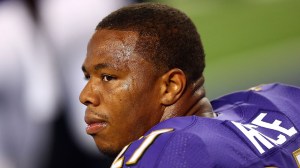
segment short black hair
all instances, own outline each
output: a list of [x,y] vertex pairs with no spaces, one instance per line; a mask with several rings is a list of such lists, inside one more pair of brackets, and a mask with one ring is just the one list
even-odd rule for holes
[[195,81],[201,77],[205,66],[204,58],[205,58],[204,50],[199,35],[195,26],[189,17],[179,10],[160,3],[137,3],[120,9],[112,13],[106,17],[97,25],[96,30],[102,29],[134,31],[138,32],[139,36],[135,50],[148,61],[152,61],[157,69],[168,70],[175,68],[179,68],[186,74],[188,83]]

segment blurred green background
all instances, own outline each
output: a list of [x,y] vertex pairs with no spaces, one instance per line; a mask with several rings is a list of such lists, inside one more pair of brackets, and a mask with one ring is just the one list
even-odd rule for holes
[[265,83],[278,82],[296,85],[300,86],[300,70],[299,66],[300,62],[300,0],[167,0],[158,1],[169,5],[179,9],[187,14],[195,23],[202,39],[206,54],[206,69],[205,71],[207,96],[211,99],[216,98],[227,93],[248,88],[256,85]]

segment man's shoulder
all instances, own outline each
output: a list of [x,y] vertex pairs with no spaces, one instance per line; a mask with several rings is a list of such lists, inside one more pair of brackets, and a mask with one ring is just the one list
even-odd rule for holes
[[283,84],[276,83],[272,84],[263,85],[251,88],[248,90],[236,92],[219,98],[211,102],[214,108],[214,109],[219,115],[218,119],[223,120],[225,125],[233,131],[238,137],[238,139],[242,140],[264,165],[274,164],[280,167],[284,167],[296,165],[300,160],[295,159],[300,156],[299,149],[300,151],[300,134],[299,136],[300,122],[299,116],[300,114],[300,89],[296,87]]
[[300,114],[300,102],[299,104],[300,96],[300,88],[294,86],[278,83],[271,83],[273,84],[268,84],[256,86],[251,88],[247,90],[235,92],[221,97],[212,101],[211,103],[213,107],[214,111],[220,114],[218,119],[223,120],[231,120],[236,121],[240,120],[245,121],[256,117],[259,113],[263,112],[267,113],[272,112],[279,114],[280,113],[282,117],[278,115],[276,116],[278,117],[291,120],[291,122],[295,124],[296,127],[300,128],[300,120],[297,118]]
[[289,107],[293,106],[294,107],[300,107],[299,102],[298,104],[300,97],[300,88],[295,86],[279,83],[272,83],[270,84],[263,84],[256,86],[250,88],[246,90],[237,91],[220,97],[216,99],[211,101],[211,102],[213,106],[214,110],[222,110],[226,108],[231,105],[235,105],[243,103],[250,103],[268,108],[277,108],[286,107],[287,102]]

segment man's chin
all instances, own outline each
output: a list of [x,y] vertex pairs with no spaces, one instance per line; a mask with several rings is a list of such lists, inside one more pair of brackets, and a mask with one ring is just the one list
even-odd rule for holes
[[117,157],[118,153],[119,155],[120,150],[114,150],[111,148],[107,148],[101,147],[97,145],[99,151],[103,154],[108,157],[114,158]]

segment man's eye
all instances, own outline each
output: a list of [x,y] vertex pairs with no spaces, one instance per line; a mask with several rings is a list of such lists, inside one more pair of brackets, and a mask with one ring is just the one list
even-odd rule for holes
[[102,75],[102,80],[106,82],[116,79],[114,76],[108,75]]

